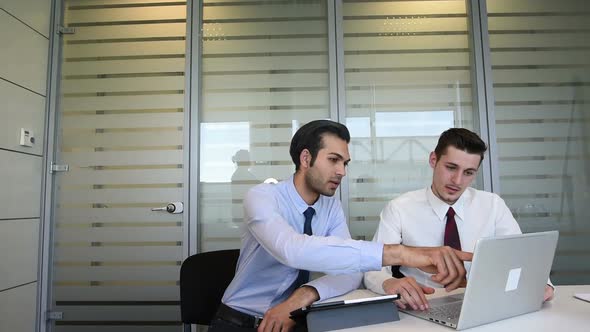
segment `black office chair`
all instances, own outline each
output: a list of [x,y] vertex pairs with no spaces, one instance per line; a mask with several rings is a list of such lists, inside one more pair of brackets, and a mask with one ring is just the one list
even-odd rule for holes
[[190,256],[182,263],[180,271],[180,289],[181,319],[184,325],[185,331],[190,331],[190,324],[210,325],[211,322],[221,301],[224,291],[234,277],[239,253],[239,249],[232,249],[200,253]]

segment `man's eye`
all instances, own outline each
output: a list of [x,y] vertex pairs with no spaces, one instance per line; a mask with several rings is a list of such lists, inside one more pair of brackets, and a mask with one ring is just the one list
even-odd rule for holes
[[475,174],[476,173],[472,171],[468,171],[464,173],[467,174],[465,175],[471,176]]

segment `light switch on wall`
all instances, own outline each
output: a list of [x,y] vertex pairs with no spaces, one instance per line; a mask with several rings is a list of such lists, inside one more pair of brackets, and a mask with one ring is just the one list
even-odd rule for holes
[[25,128],[21,128],[20,133],[20,143],[18,143],[22,146],[31,147],[34,145],[35,141],[34,133],[30,130]]

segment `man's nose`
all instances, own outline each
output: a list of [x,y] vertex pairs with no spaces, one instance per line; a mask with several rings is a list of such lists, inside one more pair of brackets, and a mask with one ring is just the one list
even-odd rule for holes
[[453,184],[457,184],[461,183],[462,176],[461,172],[456,172],[451,178]]
[[345,167],[344,163],[339,163],[336,170],[337,174],[338,175],[344,177],[346,174],[346,165]]

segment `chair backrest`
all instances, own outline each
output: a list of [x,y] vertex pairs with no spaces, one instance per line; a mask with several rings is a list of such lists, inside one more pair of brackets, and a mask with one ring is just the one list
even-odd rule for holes
[[182,263],[180,271],[180,288],[181,318],[183,323],[188,324],[193,324],[210,325],[211,321],[215,314],[225,290],[234,277],[239,253],[238,249],[225,250],[206,252],[190,256]]

